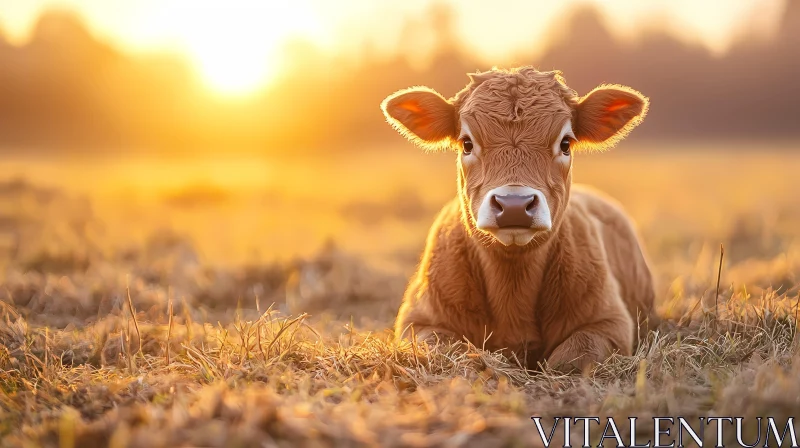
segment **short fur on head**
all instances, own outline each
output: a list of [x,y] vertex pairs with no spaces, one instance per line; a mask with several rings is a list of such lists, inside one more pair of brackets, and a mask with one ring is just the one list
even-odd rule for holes
[[449,100],[431,88],[418,86],[396,92],[383,101],[382,108],[389,123],[412,142],[428,150],[452,149],[459,151],[464,137],[475,141],[477,157],[461,153],[459,159],[459,195],[462,200],[464,223],[468,230],[488,242],[541,243],[550,233],[511,237],[508,232],[493,232],[493,218],[486,216],[493,203],[487,195],[519,189],[496,190],[505,185],[529,186],[527,192],[538,195],[537,201],[546,203],[547,213],[542,212],[540,220],[543,227],[557,228],[569,196],[572,157],[554,158],[553,146],[559,138],[571,138],[573,150],[599,150],[608,149],[625,137],[641,121],[648,108],[648,99],[631,88],[615,85],[601,85],[582,98],[569,87],[559,71],[540,72],[530,66],[507,70],[494,68],[488,71],[469,74],[470,83]]
[[396,92],[384,100],[381,107],[389,123],[412,142],[428,150],[447,149],[457,151],[457,197],[444,207],[431,228],[418,270],[408,285],[394,328],[397,338],[408,336],[412,326],[418,339],[463,338],[491,349],[508,349],[531,368],[543,360],[555,365],[582,368],[615,352],[630,354],[639,331],[658,322],[653,310],[654,291],[652,277],[632,223],[617,204],[596,192],[572,186],[573,150],[606,150],[620,141],[642,120],[648,109],[648,99],[628,86],[602,85],[581,98],[566,84],[559,71],[540,72],[530,67],[470,74],[470,83],[449,100],[428,87],[414,87]]
[[[402,135],[423,148],[433,150],[452,148],[456,142],[459,117],[464,112],[462,108],[474,91],[486,81],[502,79],[508,89],[518,89],[520,84],[533,85],[533,89],[540,92],[545,88],[560,94],[564,105],[570,109],[578,139],[578,149],[599,150],[610,149],[626,136],[644,119],[649,107],[649,99],[630,87],[612,84],[602,84],[581,98],[567,86],[560,71],[540,72],[531,67],[521,67],[516,69],[506,70],[494,68],[488,71],[468,74],[471,82],[453,97],[448,100],[431,88],[420,86],[403,89],[389,96],[382,102],[381,107],[388,122]],[[491,102],[483,102],[482,107],[491,106]],[[526,107],[524,98],[520,107]],[[535,111],[528,109],[528,114]]]

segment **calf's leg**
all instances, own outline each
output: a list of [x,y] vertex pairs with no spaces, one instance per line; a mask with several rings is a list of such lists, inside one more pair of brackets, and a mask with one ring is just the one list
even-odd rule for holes
[[593,364],[604,361],[614,352],[627,356],[631,355],[633,343],[632,328],[633,324],[631,319],[618,318],[600,321],[583,326],[575,331],[556,347],[546,359],[549,366],[565,371],[578,370],[582,371]]

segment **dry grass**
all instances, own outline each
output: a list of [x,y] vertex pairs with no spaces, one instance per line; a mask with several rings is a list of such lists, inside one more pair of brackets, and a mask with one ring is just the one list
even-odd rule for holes
[[[128,237],[109,244],[101,230],[109,221],[81,199],[13,182],[0,186],[0,421],[0,446],[115,446],[537,446],[541,443],[530,416],[648,417],[653,416],[797,416],[800,409],[800,340],[798,333],[800,247],[796,241],[800,216],[792,213],[794,198],[771,196],[781,215],[766,223],[747,205],[725,204],[731,225],[714,227],[711,236],[688,230],[670,211],[654,212],[635,200],[641,192],[620,195],[621,185],[603,185],[638,214],[660,282],[659,311],[667,320],[659,331],[649,334],[633,357],[614,357],[583,375],[563,375],[545,368],[526,372],[515,361],[466,343],[435,347],[394,341],[388,328],[418,247],[397,250],[390,268],[379,269],[377,258],[336,248],[351,247],[346,237],[310,256],[288,261],[248,261],[227,265],[210,263],[198,252],[205,239],[136,224]],[[419,234],[429,224],[424,212],[414,222],[400,222]],[[725,242],[726,252],[717,295],[719,242]],[[374,207],[364,202],[360,219],[369,220]],[[692,197],[691,190],[672,189],[674,197]],[[719,176],[709,182],[735,184],[737,179]],[[401,227],[390,220],[381,224],[392,233]],[[699,204],[686,204],[695,214],[702,211]],[[703,215],[711,222],[717,210]]]
[[290,446],[299,444],[415,446],[481,444],[535,446],[536,438],[529,416],[684,416],[720,415],[785,417],[797,414],[800,389],[797,326],[784,297],[775,296],[759,311],[737,296],[720,304],[730,311],[712,325],[709,316],[678,330],[652,333],[633,357],[615,357],[582,376],[566,376],[547,370],[536,372],[521,370],[515,362],[466,343],[434,347],[394,341],[384,332],[375,334],[350,328],[336,336],[324,335],[306,323],[306,316],[278,317],[271,309],[252,320],[237,320],[226,326],[184,322],[176,323],[169,338],[168,320],[141,323],[141,340],[125,316],[79,329],[59,331],[31,327],[12,307],[6,307],[0,329],[4,352],[0,353],[4,443],[55,446],[256,446],[261,443]]

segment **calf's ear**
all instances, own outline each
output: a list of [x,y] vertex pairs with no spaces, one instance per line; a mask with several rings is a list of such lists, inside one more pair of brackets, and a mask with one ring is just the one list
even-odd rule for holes
[[576,111],[575,131],[580,147],[597,150],[609,149],[621,140],[642,121],[646,114],[649,106],[649,99],[639,92],[628,87],[617,85],[601,85],[579,100]]
[[382,102],[381,107],[389,123],[402,135],[423,148],[433,150],[447,148],[456,138],[455,107],[438,93],[428,87],[413,87],[395,93],[389,96]]

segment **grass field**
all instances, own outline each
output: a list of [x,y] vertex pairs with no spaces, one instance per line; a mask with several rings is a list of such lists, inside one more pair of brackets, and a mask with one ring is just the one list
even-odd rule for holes
[[[591,372],[569,376],[550,371],[524,371],[514,361],[467,344],[431,347],[395,341],[388,330],[436,209],[455,191],[454,167],[449,155],[418,155],[409,146],[359,159],[276,164],[239,161],[226,164],[109,163],[7,161],[1,172],[22,174],[24,181],[10,177],[0,183],[0,439],[0,446],[541,446],[541,441],[530,416],[672,417],[745,416],[745,442],[756,440],[755,416],[772,416],[778,421],[800,414],[800,338],[797,333],[800,290],[800,210],[796,187],[800,161],[797,151],[652,149],[638,154],[624,145],[618,152],[580,157],[576,162],[575,181],[593,184],[621,201],[637,222],[658,281],[658,310],[667,321],[629,357],[614,357]],[[716,295],[721,243],[726,250]],[[641,427],[640,441],[652,437],[652,428]],[[706,429],[710,447],[715,442],[713,424]],[[726,446],[735,442],[735,431],[726,431]],[[603,427],[593,432],[596,446]]]

